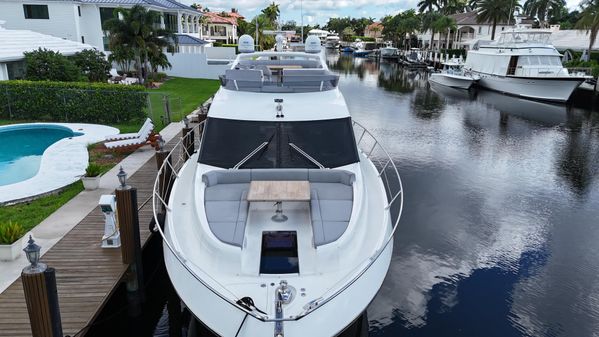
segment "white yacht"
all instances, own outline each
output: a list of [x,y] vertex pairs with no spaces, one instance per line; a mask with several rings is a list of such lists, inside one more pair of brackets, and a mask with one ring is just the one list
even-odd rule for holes
[[[164,257],[169,277],[180,298],[197,318],[218,336],[336,336],[360,317],[379,290],[389,267],[393,248],[393,238],[403,207],[402,184],[395,164],[371,133],[351,118],[345,100],[337,86],[339,77],[328,70],[318,38],[308,37],[305,52],[253,52],[253,40],[247,35],[240,38],[240,54],[221,79],[221,87],[213,98],[206,120],[176,146],[160,170],[154,188],[154,211],[157,222],[164,217],[163,228],[155,227],[164,238]],[[173,171],[173,180],[163,178]]]
[[461,89],[468,89],[481,78],[476,75],[474,75],[470,72],[464,70],[464,63],[459,59],[451,59],[443,63],[443,68],[441,72],[431,73],[429,76],[429,82],[433,82],[438,84]]
[[325,38],[325,42],[324,44],[326,49],[338,49],[340,44],[340,39],[338,35],[339,34],[335,34],[331,33]]
[[399,54],[399,49],[394,47],[393,47],[391,42],[388,42],[385,47],[381,48],[380,49],[380,56],[385,59],[388,58],[396,58]]
[[550,42],[551,31],[516,28],[512,30],[501,32],[499,39],[489,44],[479,46],[468,52],[465,68],[480,76],[479,86],[509,94],[527,98],[551,101],[563,102],[567,101],[573,92],[587,77],[575,74],[571,74],[562,66],[560,54]]

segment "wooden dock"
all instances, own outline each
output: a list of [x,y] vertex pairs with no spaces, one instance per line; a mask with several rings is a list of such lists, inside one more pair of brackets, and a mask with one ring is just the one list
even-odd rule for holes
[[[121,262],[121,249],[101,249],[101,240],[104,230],[104,217],[98,206],[90,213],[42,257],[41,261],[56,269],[57,288],[64,335],[82,337],[86,331],[79,332],[92,323],[123,278],[128,266]],[[0,295],[0,336],[13,337],[28,336],[32,335],[21,279],[19,278]],[[142,246],[148,241],[150,234],[148,226],[153,216],[151,201],[144,203],[151,197],[153,185],[157,171],[154,156],[128,179],[128,184],[138,189],[138,205],[142,207],[139,212],[140,234]],[[175,137],[174,143],[180,138]]]

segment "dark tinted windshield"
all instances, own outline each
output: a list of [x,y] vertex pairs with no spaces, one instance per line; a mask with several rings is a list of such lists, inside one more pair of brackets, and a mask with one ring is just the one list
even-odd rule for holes
[[353,130],[350,117],[338,119],[311,121],[281,122],[245,121],[214,118],[207,118],[199,159],[199,163],[226,168],[232,168],[264,142],[269,143],[244,163],[240,168],[315,168],[319,167],[288,144],[292,143],[327,168],[337,167],[357,162],[358,158]]

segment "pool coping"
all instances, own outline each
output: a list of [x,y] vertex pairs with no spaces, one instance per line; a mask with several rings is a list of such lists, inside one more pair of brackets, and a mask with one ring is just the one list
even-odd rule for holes
[[20,127],[30,125],[39,126],[46,125],[67,127],[75,133],[81,133],[81,135],[61,139],[51,145],[43,152],[39,169],[35,176],[22,181],[0,187],[0,205],[9,205],[32,200],[39,197],[56,193],[80,179],[88,165],[89,157],[87,146],[104,140],[106,136],[119,133],[119,130],[113,127],[95,124],[77,123],[21,123],[1,126],[0,130]]

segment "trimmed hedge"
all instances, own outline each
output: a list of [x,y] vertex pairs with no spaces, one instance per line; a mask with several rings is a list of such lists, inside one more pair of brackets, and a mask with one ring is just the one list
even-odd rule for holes
[[32,81],[14,80],[16,81],[0,81],[0,118],[43,121],[99,123],[118,123],[142,119],[146,116],[147,94],[142,86],[130,86],[101,83]]

